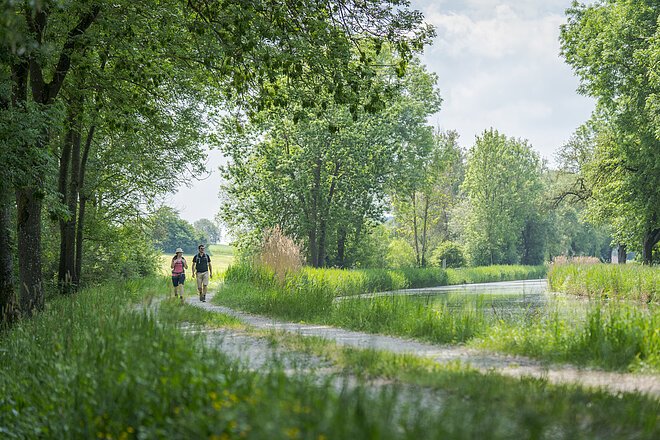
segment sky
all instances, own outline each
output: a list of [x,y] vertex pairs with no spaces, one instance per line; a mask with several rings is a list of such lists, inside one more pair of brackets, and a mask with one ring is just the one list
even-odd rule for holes
[[[492,127],[509,137],[527,139],[536,151],[553,166],[556,151],[567,141],[576,128],[588,119],[594,107],[594,100],[577,94],[578,80],[560,56],[559,27],[565,20],[564,12],[573,0],[411,0],[412,7],[422,11],[427,22],[435,26],[437,34],[432,46],[426,48],[422,60],[428,70],[438,75],[438,84],[443,100],[441,110],[429,119],[429,124],[444,130],[457,130],[461,147],[468,148],[474,144],[475,137]],[[190,222],[203,218],[213,219],[219,208],[218,192],[221,181],[217,167],[225,161],[220,153],[212,150],[209,154],[208,166],[210,173],[202,176],[203,180],[190,179],[191,187],[182,189],[165,202],[178,210],[181,217]]]

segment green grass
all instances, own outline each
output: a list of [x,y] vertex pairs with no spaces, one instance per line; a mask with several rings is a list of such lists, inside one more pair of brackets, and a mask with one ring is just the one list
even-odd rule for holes
[[471,283],[479,283],[503,281],[523,280],[532,279],[540,279],[546,277],[547,267],[545,266],[499,265],[494,266],[472,267],[453,269],[447,269],[448,280],[447,284],[452,285]]
[[273,273],[264,268],[254,268],[246,264],[237,264],[229,267],[224,275],[228,282],[251,282],[263,287],[274,287],[291,292],[310,290],[321,290],[329,297],[346,296],[410,288],[420,288],[455,284],[532,279],[543,278],[546,270],[545,266],[495,266],[475,268],[449,269],[445,270],[438,268],[376,269],[349,270],[305,267],[298,272],[286,274],[283,285],[277,282]]
[[549,287],[554,291],[559,291],[577,295],[601,298],[619,298],[645,302],[660,302],[660,267],[651,267],[634,264],[619,265],[611,264],[561,264],[551,265],[548,275]]
[[[632,394],[618,394],[614,396],[600,391],[594,392],[574,386],[555,386],[544,380],[527,378],[519,379],[503,377],[493,373],[482,374],[456,363],[440,365],[428,359],[416,357],[408,354],[397,354],[381,351],[340,346],[333,342],[318,338],[272,332],[267,335],[274,344],[288,350],[294,350],[322,357],[337,367],[367,380],[380,380],[384,379],[421,387],[441,401],[455,419],[468,419],[491,427],[492,431],[467,432],[474,438],[629,438],[638,435],[642,438],[654,435],[660,424],[657,413],[660,403],[649,400],[648,416],[642,416],[650,430],[644,433],[633,433],[619,423],[627,416],[625,412],[629,404],[621,401],[640,398]],[[526,432],[507,432],[505,426],[521,426],[531,428]],[[501,425],[485,420],[492,418],[500,419]]]
[[344,298],[340,301],[334,301],[339,292],[360,293],[359,286],[366,288],[364,272],[327,270],[307,270],[287,277],[283,285],[277,284],[264,270],[249,274],[247,266],[229,269],[226,283],[213,300],[218,303],[250,312],[296,321],[314,322],[367,332],[409,337],[434,343],[464,343],[480,347],[529,356],[548,361],[568,362],[611,370],[660,371],[660,309],[652,305],[646,309],[623,303],[595,304],[588,309],[569,304],[575,313],[568,316],[553,310],[531,309],[509,317],[492,313],[488,306],[489,299],[482,295],[473,296],[461,306],[439,303],[430,307],[418,300],[402,296],[386,296],[369,299]]
[[[454,439],[497,438],[658,438],[658,401],[634,394],[611,395],[566,387],[552,387],[544,381],[520,381],[460,370],[423,373],[422,366],[413,368],[403,359],[398,366],[418,375],[419,383],[428,382],[428,390],[406,394],[413,397],[407,405],[399,397],[402,390],[396,384],[373,390],[359,384],[338,386],[330,381],[302,375],[290,377],[277,367],[256,372],[244,370],[214,350],[207,348],[200,337],[182,334],[173,322],[190,319],[189,311],[158,321],[135,305],[161,297],[168,280],[159,278],[104,285],[48,302],[46,310],[0,334],[0,436],[4,438],[176,438],[256,438],[261,439],[308,438],[312,439],[349,438],[450,438]],[[374,375],[396,362],[377,353],[357,352],[347,355],[346,365],[370,365]],[[431,392],[442,404],[435,406],[415,399]]]
[[490,328],[473,345],[486,348],[535,357],[551,361],[566,362],[582,365],[617,370],[660,372],[660,307],[655,306],[644,308],[625,302],[597,302],[584,306],[586,310],[573,314],[555,311],[528,321],[523,325],[507,322],[499,322]]
[[208,328],[223,328],[227,327],[240,328],[244,327],[238,319],[231,316],[220,313],[208,311],[182,302],[171,297],[160,303],[158,311],[158,320],[174,324],[182,323],[191,324]]

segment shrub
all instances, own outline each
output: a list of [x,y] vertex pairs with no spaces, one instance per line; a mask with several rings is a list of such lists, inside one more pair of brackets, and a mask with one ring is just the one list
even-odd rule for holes
[[387,256],[386,258],[388,266],[393,268],[414,267],[415,265],[415,252],[411,245],[406,241],[402,239],[396,239],[391,241],[388,247]]
[[460,244],[450,241],[445,241],[436,248],[432,254],[431,258],[431,262],[434,266],[443,267],[443,260],[445,263],[446,267],[453,268],[465,266],[466,262],[463,249]]

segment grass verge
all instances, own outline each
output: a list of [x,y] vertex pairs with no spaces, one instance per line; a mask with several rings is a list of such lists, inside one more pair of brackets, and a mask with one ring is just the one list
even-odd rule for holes
[[[255,438],[282,439],[373,438],[392,439],[445,438],[462,439],[485,438],[658,438],[658,402],[638,395],[624,394],[617,396],[549,386],[542,381],[514,382],[495,376],[484,376],[462,371],[444,371],[445,379],[431,378],[441,404],[428,406],[422,396],[402,402],[400,387],[366,388],[360,385],[337,387],[335,383],[304,376],[287,377],[281,369],[258,373],[244,370],[216,351],[206,348],[201,338],[183,334],[167,319],[157,322],[149,312],[135,306],[145,298],[162,295],[163,279],[153,279],[101,286],[49,302],[44,312],[0,334],[0,431],[3,438],[95,438],[118,439],[141,438]],[[378,354],[357,354],[347,357],[351,365],[379,365]]]
[[441,305],[433,308],[400,296],[322,302],[327,298],[317,294],[285,295],[275,289],[263,289],[248,283],[225,284],[213,299],[216,303],[254,313],[277,317],[287,320],[312,322],[367,332],[409,337],[433,343],[463,343],[476,347],[524,355],[552,362],[565,362],[611,370],[660,372],[660,307],[641,308],[629,303],[594,303],[572,314],[561,313],[556,309],[547,313],[529,313],[508,320],[491,313],[480,302],[479,296],[459,309]]
[[649,303],[660,303],[660,267],[651,267],[634,264],[619,265],[613,264],[551,264],[548,274],[549,287],[554,291],[558,291],[577,295],[607,299],[612,298],[627,299]]

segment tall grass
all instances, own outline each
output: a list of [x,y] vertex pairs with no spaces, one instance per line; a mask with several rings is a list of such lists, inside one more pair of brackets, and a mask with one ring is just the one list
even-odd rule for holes
[[452,285],[468,283],[479,283],[503,281],[525,280],[532,279],[540,279],[545,277],[547,272],[547,267],[543,265],[535,266],[511,265],[492,265],[494,266],[472,267],[453,269],[447,269],[448,280],[448,284]]
[[[420,288],[456,284],[542,278],[545,273],[545,266],[492,266],[486,267],[454,269],[426,268],[409,268],[392,270],[384,269],[371,269],[351,270],[304,267],[296,272],[289,270],[281,283],[285,290],[299,290],[307,288],[325,290],[328,296],[347,296],[411,288]],[[273,287],[275,279],[274,272],[263,267],[254,267],[243,263],[230,266],[225,274],[225,281],[230,282],[252,282],[264,287]]]
[[44,312],[0,334],[0,436],[7,439],[58,438],[152,439],[227,438],[283,439],[364,438],[395,439],[443,438],[462,439],[485,438],[499,439],[520,438],[658,438],[657,402],[634,393],[615,396],[568,387],[553,387],[543,381],[529,380],[520,381],[466,371],[448,370],[434,382],[436,389],[371,388],[305,376],[288,377],[278,366],[257,373],[242,369],[216,351],[206,348],[201,339],[180,333],[168,320],[160,322],[134,306],[145,297],[157,296],[167,284],[164,279],[150,279],[85,290],[76,295],[49,302]]
[[619,265],[609,264],[576,264],[572,263],[562,264],[553,263],[550,267],[548,274],[548,280],[551,290],[584,296],[602,298],[622,298],[645,302],[660,302],[660,267],[651,267],[634,264]]
[[582,365],[618,370],[649,371],[660,372],[660,309],[656,307],[652,308],[641,308],[629,303],[619,302],[601,303],[597,302],[586,306],[583,317],[554,311],[521,326],[506,322],[499,322],[488,331],[476,345],[493,349],[545,359],[550,361],[569,362]]

